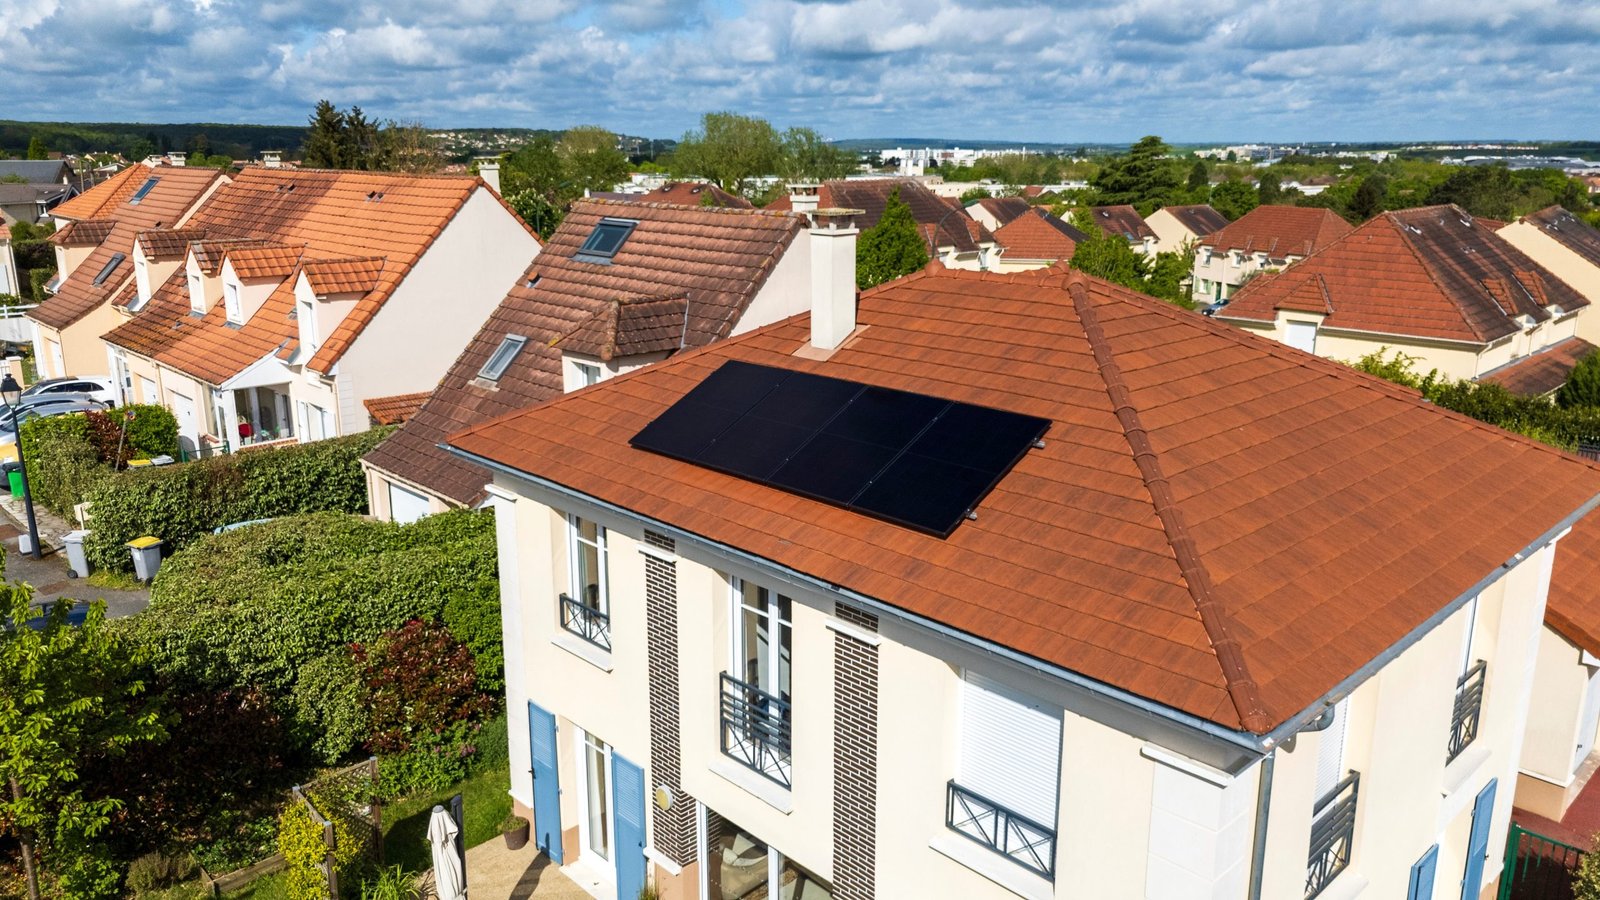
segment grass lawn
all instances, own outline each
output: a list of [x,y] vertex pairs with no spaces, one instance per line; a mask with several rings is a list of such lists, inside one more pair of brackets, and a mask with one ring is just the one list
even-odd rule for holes
[[278,872],[255,880],[242,889],[225,895],[228,900],[288,900],[287,872]]
[[[409,798],[385,806],[382,810],[385,861],[387,865],[399,864],[409,871],[419,872],[432,868],[430,851],[426,837],[429,816],[434,805],[442,805],[458,790],[464,795],[465,845],[471,847],[499,836],[501,823],[511,810],[508,767],[494,767],[477,773],[451,788],[436,794]],[[252,900],[269,900],[277,895],[252,895]]]

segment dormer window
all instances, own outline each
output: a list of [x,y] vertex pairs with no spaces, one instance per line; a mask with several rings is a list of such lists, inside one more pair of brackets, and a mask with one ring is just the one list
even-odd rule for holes
[[527,339],[519,335],[507,335],[478,373],[478,377],[490,381],[498,381],[526,343]]
[[320,343],[316,325],[314,302],[303,300],[298,303],[298,313],[297,317],[300,333],[301,343],[310,351],[314,351]]
[[188,277],[188,288],[191,305],[196,307],[203,308],[205,302],[203,294],[203,290],[202,279],[200,275],[191,273]]
[[601,264],[610,264],[611,260],[624,244],[638,223],[633,220],[617,219],[608,217],[600,220],[579,249],[574,259],[580,261]]
[[92,283],[97,286],[103,284],[126,257],[126,255],[119,252],[112,255],[95,277]]
[[240,288],[238,282],[229,281],[224,284],[225,313],[228,321],[242,325],[242,307],[240,299]]
[[146,180],[127,202],[129,206],[139,205],[143,200],[159,182],[159,177],[152,176]]

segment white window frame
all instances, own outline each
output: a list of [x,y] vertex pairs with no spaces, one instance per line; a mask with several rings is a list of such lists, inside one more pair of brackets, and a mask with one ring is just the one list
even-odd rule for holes
[[298,304],[301,341],[305,344],[308,351],[314,351],[320,344],[316,323],[316,306],[315,301],[300,300]]
[[[580,583],[580,546],[593,547],[597,552],[598,580],[597,610],[603,614],[610,616],[609,591],[609,566],[607,529],[595,520],[582,517],[575,513],[569,513],[567,517],[568,533],[568,567],[569,597],[586,606],[582,591],[584,586]],[[596,542],[590,542],[582,536],[580,522],[592,522],[596,530]]]
[[[1339,700],[1332,708],[1333,721],[1327,727],[1318,733],[1318,751],[1315,761],[1313,806],[1343,781],[1348,769],[1348,750],[1347,745],[1349,710],[1349,696]],[[1330,764],[1328,757],[1331,751],[1333,755],[1330,774],[1324,775]]]
[[[763,586],[734,576],[731,590],[732,610],[729,632],[729,671],[739,681],[749,682],[744,651],[744,615],[746,611],[767,620],[769,646],[768,671],[762,673],[758,685],[763,691],[790,702],[793,691],[793,662],[792,657],[794,644],[793,613],[795,603],[792,597],[773,588],[767,587],[771,598],[768,612],[763,612],[745,602],[746,586],[760,590]],[[782,698],[781,681],[783,650],[783,629],[788,629],[790,660],[790,698]],[[788,600],[790,606],[789,619],[782,619],[780,598]]]
[[[398,524],[409,524],[429,516],[431,505],[427,496],[391,480],[384,479],[389,510],[389,520]],[[404,495],[408,498],[414,498],[422,502],[423,508],[421,515],[403,520],[396,516],[394,499],[397,493]]]
[[241,292],[240,286],[236,281],[229,280],[224,282],[224,293],[225,313],[227,320],[235,324],[243,324]]
[[188,288],[190,296],[191,308],[203,312],[205,308],[205,303],[203,279],[200,275],[191,273],[188,278]]
[[[1319,323],[1310,320],[1284,319],[1284,344],[1312,354],[1316,353],[1317,338],[1320,330]],[[1290,340],[1291,335],[1296,327],[1310,327],[1310,347],[1300,347]]]
[[[614,771],[612,746],[582,728],[574,727],[577,759],[576,771],[581,781],[578,791],[579,860],[588,859],[591,863],[584,868],[591,874],[614,881],[617,850],[614,815]],[[605,770],[604,797],[599,800],[604,806],[606,842],[610,857],[602,856],[591,847],[589,780],[589,750],[591,742],[601,753]]]
[[603,378],[603,371],[600,365],[586,362],[574,361],[577,378],[576,379],[579,388],[592,386],[599,383]]

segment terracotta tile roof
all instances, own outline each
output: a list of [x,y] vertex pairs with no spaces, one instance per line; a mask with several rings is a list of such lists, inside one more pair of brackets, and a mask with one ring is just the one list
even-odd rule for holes
[[1223,215],[1207,204],[1198,204],[1194,205],[1179,205],[1162,207],[1163,209],[1175,218],[1189,231],[1199,237],[1207,236],[1227,226],[1229,222]]
[[1020,197],[987,197],[978,199],[976,203],[995,217],[1002,227],[1026,213],[1032,208],[1026,200]]
[[[931,251],[937,247],[953,247],[959,252],[971,252],[980,249],[980,244],[995,241],[988,229],[972,220],[957,204],[953,205],[929,190],[918,181],[893,179],[829,180],[819,190],[819,205],[824,208],[864,209],[864,215],[857,217],[857,226],[864,230],[875,226],[883,214],[889,195],[898,188],[900,199],[908,205]],[[936,227],[939,233],[936,242],[931,238]]]
[[1211,247],[1217,254],[1237,250],[1243,253],[1264,252],[1269,258],[1282,260],[1291,255],[1305,257],[1352,231],[1352,226],[1341,217],[1326,208],[1266,205],[1257,207],[1237,220],[1216,231],[1200,242],[1201,247]]
[[1592,265],[1600,266],[1600,232],[1583,220],[1557,205],[1539,211],[1523,217],[1522,221],[1537,227],[1548,236]]
[[108,237],[116,224],[116,220],[111,218],[101,218],[69,222],[52,233],[47,240],[54,244],[68,246],[98,245]]
[[[365,457],[369,464],[463,505],[476,501],[489,478],[486,472],[438,449],[449,432],[546,400],[564,390],[560,342],[576,331],[606,333],[613,314],[622,322],[620,343],[664,349],[705,344],[729,335],[765,281],[806,224],[802,216],[769,212],[586,200],[577,202],[539,255],[463,353],[417,416]],[[623,215],[639,223],[608,266],[579,262],[572,258],[600,218]],[[477,373],[510,333],[528,338],[521,352],[492,387],[479,381]],[[601,350],[607,342],[589,337],[586,349]],[[687,309],[677,306],[676,297],[687,297]],[[587,339],[573,336],[575,346]]]
[[764,210],[778,212],[788,212],[793,210],[792,196],[786,192],[781,194],[775,199],[762,207]]
[[120,290],[113,297],[111,302],[113,306],[117,307],[126,308],[134,301],[137,296],[137,285],[135,279],[128,279]]
[[630,296],[613,299],[566,335],[558,339],[554,345],[561,350],[607,361],[643,353],[673,351],[683,347],[689,305],[686,291],[676,291],[664,296]]
[[1108,234],[1121,236],[1135,244],[1146,238],[1154,238],[1155,234],[1133,206],[1129,205],[1093,206],[1091,210],[1096,224]]
[[365,399],[363,403],[373,421],[380,425],[393,425],[403,423],[413,416],[430,395],[430,391],[421,392]]
[[1022,190],[1022,196],[1029,198],[1037,198],[1045,192],[1043,186],[1037,185],[1027,185]]
[[1498,384],[1519,395],[1540,396],[1549,394],[1561,386],[1581,359],[1597,350],[1596,346],[1580,338],[1573,337],[1479,376],[1478,381]]
[[327,260],[306,260],[301,266],[314,294],[320,296],[345,293],[365,293],[374,289],[377,285],[384,267],[384,260],[380,257],[365,257]]
[[208,239],[194,246],[197,260],[209,270],[219,266],[224,257],[243,260],[251,269],[287,279],[243,327],[228,326],[220,303],[204,318],[191,316],[187,297],[158,304],[154,300],[139,314],[103,337],[107,340],[217,385],[270,352],[292,353],[297,332],[293,318],[292,286],[297,269],[290,267],[290,255],[307,259],[381,258],[385,261],[374,285],[334,329],[306,365],[321,373],[329,370],[482,181],[474,177],[406,175],[370,172],[249,167],[211,197],[189,224],[207,229]]
[[138,239],[146,258],[154,260],[172,259],[186,256],[190,242],[204,240],[206,235],[205,228],[164,228],[141,232]]
[[1600,511],[1586,516],[1577,522],[1570,533],[1559,542],[1549,590],[1545,615],[1545,624],[1583,650],[1600,657]]
[[[795,317],[452,435],[453,446],[1109,684],[1229,728],[1262,733],[1313,708],[1331,689],[1600,495],[1600,472],[1574,456],[1426,404],[1414,393],[1075,272],[1045,271],[1005,276],[929,269],[863,294],[858,335],[822,362],[795,354],[809,339],[808,316]],[[629,446],[632,435],[730,358],[807,371],[1049,418],[1053,423],[1040,449],[1030,450],[946,540]]]
[[691,182],[680,182],[666,185],[643,194],[626,196],[628,202],[652,202],[694,206],[710,206],[728,208],[751,209],[755,206],[744,198],[727,192],[715,184]]
[[120,205],[138,189],[152,172],[152,168],[141,163],[130,166],[102,182],[53,208],[50,214],[57,219],[83,220],[101,217]]
[[1016,218],[995,232],[995,239],[1004,248],[1007,259],[1046,260],[1056,261],[1070,259],[1078,242],[1087,238],[1082,232],[1043,209],[1034,209]]
[[1278,308],[1305,309],[1307,301],[1326,304],[1326,327],[1395,335],[1484,343],[1520,330],[1515,317],[1525,315],[1540,323],[1551,318],[1550,304],[1568,312],[1587,306],[1589,301],[1493,232],[1476,225],[1470,216],[1455,206],[1438,206],[1384,213],[1273,278],[1255,278],[1240,289],[1217,317],[1245,321],[1272,321]]
[[[126,170],[137,175],[132,187],[118,203],[96,211],[116,220],[106,237],[67,278],[50,298],[28,313],[29,318],[55,329],[66,328],[108,301],[133,273],[132,255],[134,242],[140,233],[164,226],[179,226],[213,186],[224,177],[219,170],[197,167],[150,167],[139,165]],[[116,253],[125,258],[100,285],[93,282]],[[131,199],[151,179],[157,180],[136,204]]]
[[252,280],[268,278],[283,279],[294,271],[304,250],[304,246],[272,242],[234,247],[225,252],[225,260],[231,264],[238,277],[244,280]]

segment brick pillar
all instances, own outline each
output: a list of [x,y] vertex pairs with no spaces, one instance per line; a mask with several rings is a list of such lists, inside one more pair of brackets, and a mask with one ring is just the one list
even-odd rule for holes
[[[834,897],[838,900],[873,900],[875,893],[876,775],[878,679],[878,646],[841,632],[835,632],[834,780],[833,849]],[[868,631],[877,632],[878,618],[843,604],[836,604],[836,617]]]
[[[650,790],[664,784],[674,793],[671,810],[656,809],[653,819],[652,844],[661,853],[680,865],[688,865],[696,861],[694,801],[681,788],[681,765],[676,563],[646,554],[645,558],[647,635],[648,691],[650,723]],[[647,545],[670,553],[675,552],[675,543],[669,538],[646,530],[644,537]]]

